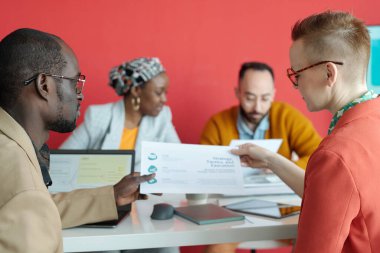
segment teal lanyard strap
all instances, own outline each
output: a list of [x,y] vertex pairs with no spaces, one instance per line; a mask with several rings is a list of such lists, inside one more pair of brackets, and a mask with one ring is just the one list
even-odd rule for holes
[[331,121],[328,131],[328,135],[332,132],[336,125],[338,121],[343,115],[345,112],[356,105],[366,101],[371,100],[375,98],[377,98],[378,94],[377,94],[372,90],[370,90],[368,91],[360,97],[352,101],[344,106],[334,114],[334,116]]

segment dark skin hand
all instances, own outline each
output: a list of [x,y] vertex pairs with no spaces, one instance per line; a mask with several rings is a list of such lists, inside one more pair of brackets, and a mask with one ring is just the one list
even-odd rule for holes
[[129,204],[139,199],[147,199],[147,195],[141,194],[140,195],[139,188],[140,183],[146,182],[154,178],[155,174],[146,175],[140,176],[140,174],[136,172],[134,173],[126,176],[121,179],[118,183],[114,185],[114,194],[117,207],[118,206],[123,206],[127,204]]

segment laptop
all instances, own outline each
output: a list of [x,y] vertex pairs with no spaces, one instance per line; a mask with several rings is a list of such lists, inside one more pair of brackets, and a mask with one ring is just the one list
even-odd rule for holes
[[[50,150],[50,175],[53,183],[49,188],[49,192],[53,193],[60,192],[66,192],[78,189],[99,187],[107,185],[113,185],[118,182],[123,177],[134,172],[135,154],[135,150]],[[118,220],[107,221],[82,225],[88,227],[114,227],[131,211],[131,203],[122,207],[118,207]]]

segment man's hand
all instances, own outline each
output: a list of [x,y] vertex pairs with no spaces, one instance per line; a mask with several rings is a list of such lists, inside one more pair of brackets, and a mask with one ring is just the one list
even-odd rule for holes
[[139,192],[139,184],[150,180],[154,178],[155,174],[146,175],[140,176],[140,174],[136,172],[134,173],[126,176],[121,179],[118,183],[114,185],[114,192],[116,204],[118,206],[122,206],[133,202],[138,199],[145,199],[148,197],[145,195],[141,195]]

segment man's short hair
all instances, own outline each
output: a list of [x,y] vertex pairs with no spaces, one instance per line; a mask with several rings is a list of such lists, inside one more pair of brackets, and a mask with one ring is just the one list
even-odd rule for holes
[[60,42],[64,42],[61,39],[54,35],[32,29],[25,28],[14,31],[1,40],[0,45],[0,106],[4,108],[10,108],[17,100],[24,85],[24,81],[40,73],[47,73],[61,75],[66,63],[61,52],[62,48]]
[[350,59],[343,65],[356,64],[349,67],[348,71],[360,68],[366,71],[368,65],[370,52],[370,40],[369,33],[364,23],[350,14],[345,12],[339,12],[327,11],[322,13],[313,15],[297,22],[292,29],[292,40],[295,41],[301,39],[303,40],[307,56],[311,64],[320,61],[326,60],[337,61],[341,61],[345,59]]
[[273,81],[274,79],[274,73],[272,68],[268,65],[264,63],[260,62],[246,62],[242,64],[239,73],[239,81],[242,80],[247,70],[266,71],[267,71],[271,74]]

